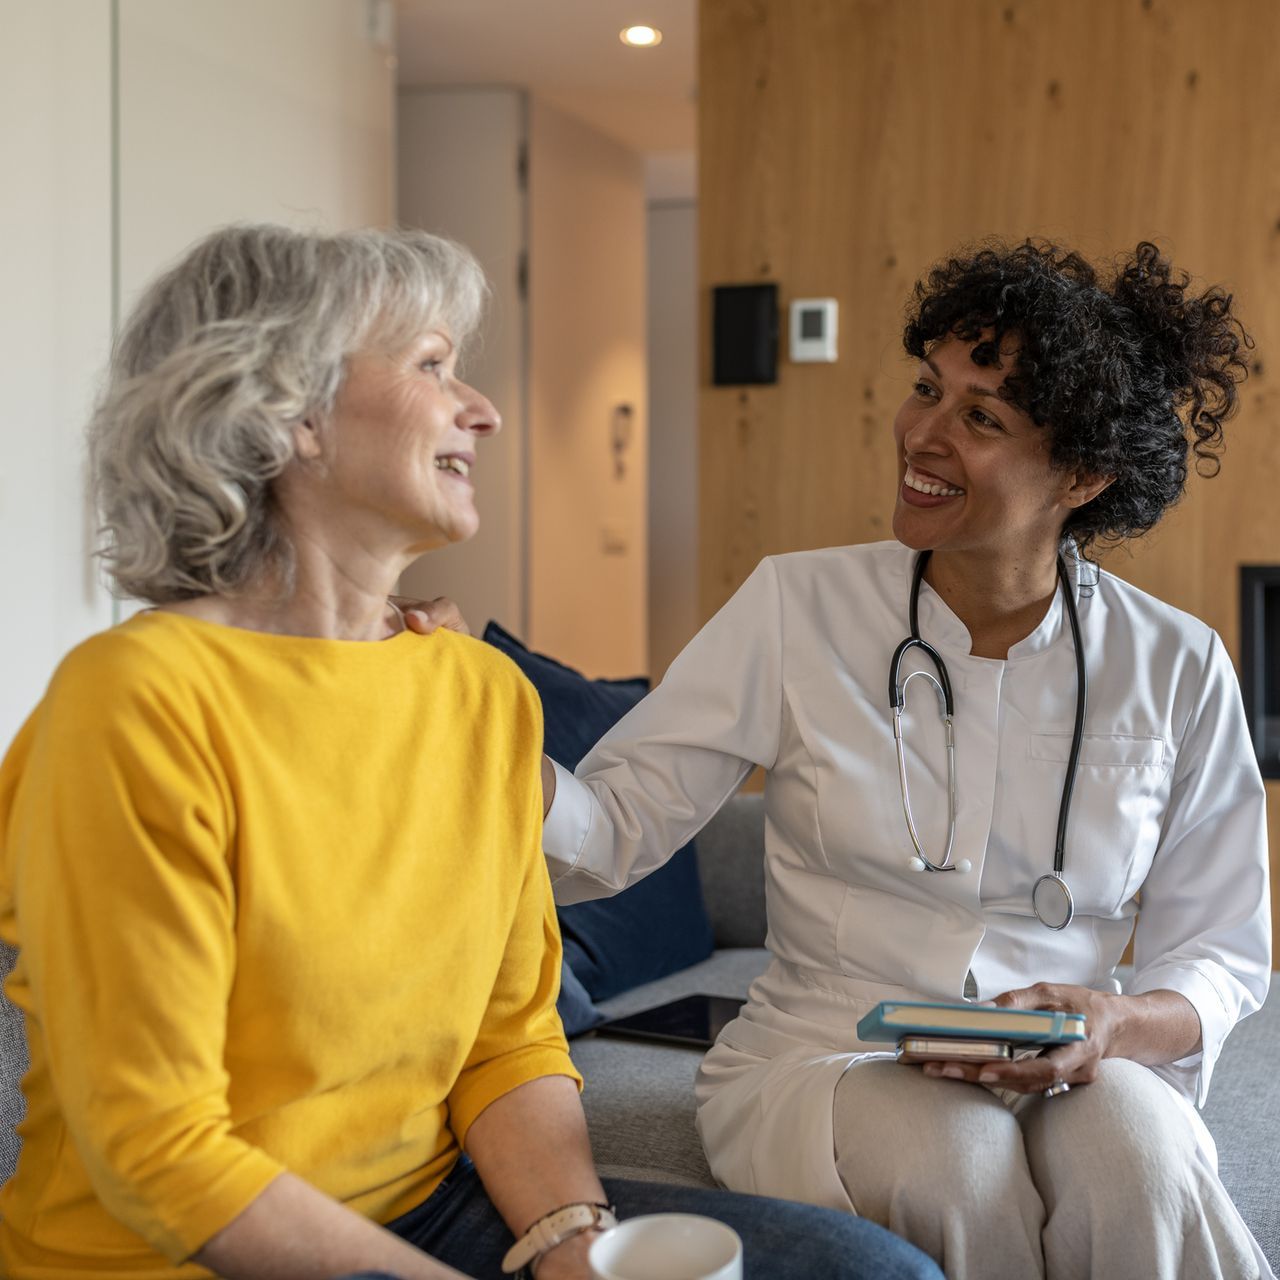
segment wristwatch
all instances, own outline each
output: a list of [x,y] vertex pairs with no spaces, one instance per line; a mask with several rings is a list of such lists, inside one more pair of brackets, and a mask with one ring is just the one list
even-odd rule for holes
[[554,1210],[538,1219],[516,1242],[508,1251],[502,1260],[502,1272],[509,1275],[518,1272],[544,1254],[572,1237],[593,1229],[606,1230],[617,1225],[616,1214],[610,1206],[583,1202],[570,1204]]

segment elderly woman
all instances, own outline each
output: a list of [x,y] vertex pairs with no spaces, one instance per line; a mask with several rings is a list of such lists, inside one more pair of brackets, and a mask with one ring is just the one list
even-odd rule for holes
[[586,1247],[613,1213],[675,1208],[720,1216],[745,1236],[748,1276],[937,1276],[928,1258],[878,1228],[808,1207],[596,1178],[573,1069],[555,1008],[561,949],[541,850],[540,708],[532,688],[496,650],[446,630],[418,637],[386,599],[402,569],[423,553],[475,533],[475,444],[500,428],[493,406],[458,378],[455,362],[482,304],[483,277],[464,250],[422,233],[363,232],[326,237],[263,226],[216,232],[148,290],[122,335],[91,435],[96,486],[109,538],[105,556],[118,588],[155,606],[70,653],[0,771],[0,934],[19,949],[7,994],[24,1011],[31,1056],[18,1172],[0,1194],[0,1271],[13,1280],[102,1276],[330,1277],[370,1269],[404,1277],[491,1276],[528,1265],[540,1280],[586,1276]]
[[[1107,277],[1055,245],[1027,243],[969,251],[939,264],[915,289],[904,338],[916,371],[893,428],[897,465],[894,542],[770,557],[674,663],[662,685],[600,742],[573,777],[557,769],[545,840],[558,899],[572,901],[608,894],[655,868],[708,819],[755,766],[764,766],[770,965],[703,1064],[698,1083],[700,1128],[713,1171],[727,1187],[802,1198],[867,1216],[919,1243],[953,1277],[1240,1277],[1271,1273],[1217,1178],[1213,1145],[1196,1112],[1229,1029],[1265,998],[1270,962],[1264,796],[1231,663],[1211,629],[1095,567],[1089,548],[1144,533],[1183,492],[1190,450],[1212,466],[1250,344],[1220,289],[1197,293],[1145,242]],[[858,1021],[884,998],[983,1002],[1086,1014],[1085,1041],[1007,1063],[902,1065],[857,1037]],[[949,685],[954,707],[954,793],[933,693],[914,681],[903,719],[901,795],[892,703],[916,670]],[[1123,992],[1116,971],[1131,936],[1136,967]]]

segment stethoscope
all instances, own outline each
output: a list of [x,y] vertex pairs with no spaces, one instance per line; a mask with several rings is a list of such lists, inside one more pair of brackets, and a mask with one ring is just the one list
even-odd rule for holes
[[[895,649],[889,672],[889,693],[903,811],[916,856],[907,865],[915,871],[968,873],[973,868],[969,859],[951,861],[956,831],[956,799],[954,722],[954,704],[948,671],[940,652],[919,636],[918,605],[921,582],[932,552],[925,550],[916,559],[911,590],[909,613],[911,635]],[[919,675],[935,687],[945,730],[948,780],[948,826],[946,848],[939,863],[929,859],[915,826],[910,802],[901,723],[907,685]],[[1032,904],[1035,917],[1049,929],[1062,930],[1074,916],[1074,900],[1063,876],[1065,840],[1073,788],[1082,743],[1087,697],[1087,674],[1076,604],[1064,557],[1058,555],[1057,571],[1071,628],[1077,673],[1077,695],[1072,743],[1059,808],[1053,870],[1039,877],[1032,890]],[[925,670],[914,670],[900,681],[900,666],[905,653],[918,647],[932,662],[938,677]]]

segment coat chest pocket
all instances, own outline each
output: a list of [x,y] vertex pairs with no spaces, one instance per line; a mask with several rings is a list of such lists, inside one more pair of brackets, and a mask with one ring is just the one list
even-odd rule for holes
[[[1166,761],[1166,742],[1159,736],[1085,734],[1082,740],[1079,764],[1083,767],[1130,769],[1163,769]],[[1034,760],[1065,764],[1069,762],[1073,735],[1070,731],[1034,732],[1030,740],[1030,757]]]
[[[1158,847],[1168,800],[1172,751],[1160,735],[1126,734],[1085,734],[1082,740],[1067,835],[1065,873],[1080,911],[1109,916],[1133,896],[1147,876]],[[1027,755],[1041,768],[1052,768],[1053,805],[1044,809],[1040,821],[1052,819],[1070,756],[1072,732],[1058,729],[1031,733]]]

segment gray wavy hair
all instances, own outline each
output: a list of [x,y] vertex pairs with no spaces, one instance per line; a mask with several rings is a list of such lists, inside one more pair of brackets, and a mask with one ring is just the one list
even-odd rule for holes
[[272,485],[294,457],[293,426],[313,415],[323,423],[334,403],[349,355],[368,349],[394,350],[427,328],[444,325],[458,347],[476,329],[487,293],[483,272],[467,250],[443,238],[411,230],[364,230],[323,236],[272,225],[237,225],[218,230],[201,241],[145,291],[116,342],[106,386],[88,429],[91,470],[104,541],[100,553],[118,592],[157,604],[208,594],[234,595],[267,571],[290,577],[294,552],[276,514]]

